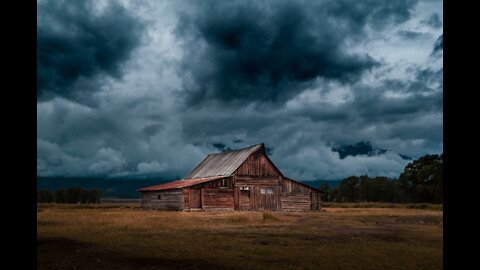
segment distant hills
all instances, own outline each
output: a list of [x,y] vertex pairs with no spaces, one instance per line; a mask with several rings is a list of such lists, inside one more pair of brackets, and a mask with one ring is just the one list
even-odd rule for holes
[[37,177],[37,190],[47,190],[54,191],[61,188],[81,187],[85,189],[99,188],[103,191],[102,198],[123,198],[128,199],[135,198],[139,198],[139,194],[136,190],[142,187],[161,184],[171,181],[170,179],[127,179],[117,178],[113,179],[109,178],[100,178],[52,177]]
[[[37,190],[47,190],[54,191],[61,188],[81,187],[85,189],[100,188],[103,192],[102,197],[107,198],[130,199],[139,198],[140,194],[136,190],[142,187],[157,185],[172,181],[174,179],[163,179],[159,178],[155,179],[147,179],[111,178],[62,177],[37,177]],[[301,181],[304,183],[318,189],[321,184],[326,183],[330,186],[330,189],[334,188],[340,184],[340,181],[320,180],[315,180],[311,181]]]

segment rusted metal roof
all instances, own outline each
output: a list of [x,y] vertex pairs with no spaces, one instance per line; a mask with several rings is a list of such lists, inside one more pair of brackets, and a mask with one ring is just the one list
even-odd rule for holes
[[207,155],[185,178],[191,179],[198,178],[210,177],[219,176],[228,176],[234,173],[237,168],[253,153],[262,147],[263,147],[263,144],[257,144],[246,148]]
[[177,189],[192,186],[203,183],[207,182],[226,177],[229,177],[227,176],[217,176],[215,177],[202,178],[194,179],[186,179],[178,180],[158,185],[145,187],[143,188],[137,189],[137,191],[157,191],[162,190]]

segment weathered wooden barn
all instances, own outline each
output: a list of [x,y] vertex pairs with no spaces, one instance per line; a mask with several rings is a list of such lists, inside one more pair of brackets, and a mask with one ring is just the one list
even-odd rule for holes
[[264,143],[241,149],[207,155],[184,179],[154,186],[145,187],[137,190],[141,193],[141,204],[142,208],[191,211],[200,210],[268,210],[272,211],[321,210],[320,190],[286,177],[278,169],[269,158],[265,152]]

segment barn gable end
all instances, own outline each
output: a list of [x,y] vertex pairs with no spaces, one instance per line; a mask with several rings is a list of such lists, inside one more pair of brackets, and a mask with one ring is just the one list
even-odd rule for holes
[[266,154],[263,146],[255,151],[235,170],[234,174],[238,176],[261,176],[274,177],[278,177],[282,175],[280,171],[276,167]]

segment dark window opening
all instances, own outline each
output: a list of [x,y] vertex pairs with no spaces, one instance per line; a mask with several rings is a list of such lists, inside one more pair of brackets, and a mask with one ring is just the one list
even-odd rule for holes
[[226,179],[222,179],[221,182],[220,187],[222,188],[226,188],[227,186]]
[[158,195],[158,200],[161,200],[161,195]]

